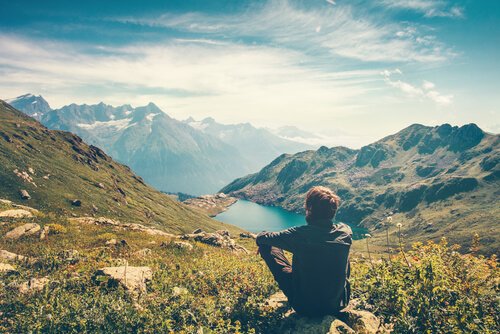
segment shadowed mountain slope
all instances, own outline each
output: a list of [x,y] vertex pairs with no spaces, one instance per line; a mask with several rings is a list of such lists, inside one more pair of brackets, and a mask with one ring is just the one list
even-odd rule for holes
[[172,200],[166,195],[150,187],[127,167],[116,162],[97,147],[85,143],[77,136],[68,132],[49,130],[33,119],[27,116],[0,100],[0,181],[0,197],[18,202],[21,196],[19,191],[26,190],[31,198],[24,201],[33,207],[63,215],[91,215],[118,218],[122,221],[140,223],[160,228],[169,232],[188,232],[200,227],[210,230],[225,228],[235,230],[236,228],[217,222]]
[[478,232],[492,248],[498,250],[500,210],[498,205],[500,166],[500,136],[485,133],[473,123],[455,128],[448,124],[432,127],[415,124],[397,133],[357,150],[340,147],[329,148],[322,147],[316,151],[307,151],[292,155],[282,155],[259,172],[236,180],[221,190],[234,196],[248,199],[262,204],[282,206],[286,209],[303,213],[303,199],[309,188],[316,185],[325,185],[335,190],[341,197],[343,202],[337,215],[338,220],[360,225],[375,230],[382,228],[381,221],[392,212],[399,213],[394,217],[404,220],[406,233],[415,240],[436,239],[444,235],[467,245],[472,232]]

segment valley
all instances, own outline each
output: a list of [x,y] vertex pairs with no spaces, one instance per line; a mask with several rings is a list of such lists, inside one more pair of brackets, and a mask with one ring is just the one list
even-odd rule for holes
[[[231,195],[266,205],[278,206],[294,212],[303,213],[304,194],[314,185],[323,185],[331,188],[340,195],[343,202],[335,219],[369,229],[380,243],[384,242],[387,216],[392,216],[394,221],[403,225],[403,232],[410,242],[417,241],[438,240],[445,235],[452,243],[459,243],[464,251],[469,248],[472,234],[478,233],[485,242],[483,252],[489,254],[498,254],[500,231],[498,227],[500,212],[498,205],[500,165],[500,136],[486,133],[473,124],[456,127],[446,124],[434,128],[416,124],[358,150],[341,147],[322,147],[316,151],[305,151],[294,155],[282,154],[259,172],[236,180],[220,190]],[[394,229],[392,238],[397,239]]]
[[260,169],[282,152],[295,153],[312,147],[312,146],[279,137],[264,129],[258,129],[249,124],[222,125],[209,118],[197,122],[193,119],[182,121],[172,118],[152,103],[142,107],[134,107],[127,105],[115,107],[102,103],[94,105],[83,105],[71,104],[58,109],[51,109],[43,97],[26,94],[8,101],[16,108],[37,119],[50,129],[68,131],[78,135],[87,142],[100,148],[116,160],[128,166],[148,183],[159,190],[167,192],[180,192],[196,195],[201,195],[215,192],[233,179]]

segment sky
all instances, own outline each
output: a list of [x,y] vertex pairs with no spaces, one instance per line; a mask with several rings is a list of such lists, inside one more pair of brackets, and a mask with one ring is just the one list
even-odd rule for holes
[[273,128],[290,125],[336,138],[336,144],[358,147],[395,132],[414,123],[429,125],[475,123],[488,132],[499,133],[500,126],[500,1],[496,0],[349,0],[280,0],[258,1],[225,0],[75,1],[46,1],[0,0],[0,98],[7,99],[27,93],[40,94],[56,109],[70,103],[89,104],[103,102],[114,105],[130,104],[137,107],[152,101],[171,116],[179,119],[212,117],[223,123],[249,122],[257,126]]

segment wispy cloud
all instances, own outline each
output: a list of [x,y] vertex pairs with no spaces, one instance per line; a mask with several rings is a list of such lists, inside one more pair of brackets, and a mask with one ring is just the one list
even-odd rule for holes
[[[178,15],[166,14],[154,17],[135,18],[117,18],[121,22],[175,29],[188,33],[199,34],[210,37],[239,40],[243,39],[261,44],[270,44],[290,48],[307,50],[317,55],[326,54],[331,56],[327,60],[331,61],[334,56],[369,62],[436,62],[445,60],[454,56],[454,52],[434,37],[419,31],[418,27],[413,27],[412,34],[399,34],[406,29],[404,25],[383,20],[378,17],[355,11],[350,5],[317,7],[311,8],[299,7],[284,0],[274,0],[240,14],[216,16],[197,13]],[[420,44],[419,41],[428,41]]]
[[404,73],[399,69],[392,70],[385,70],[380,74],[384,77],[384,81],[390,86],[398,89],[407,95],[411,97],[418,98],[426,98],[432,101],[438,105],[445,106],[450,105],[453,101],[453,94],[445,95],[439,92],[435,89],[436,85],[429,81],[424,80],[421,85],[422,86],[417,86],[399,79],[393,79],[394,76],[400,76]]
[[463,7],[458,6],[450,4],[448,1],[442,0],[383,0],[382,3],[390,8],[402,9],[407,10],[412,10],[421,13],[426,17],[439,17],[462,18],[464,17],[464,11]]
[[110,48],[99,54],[82,52],[78,45],[63,43],[45,43],[15,36],[0,35],[0,85],[4,99],[28,90],[46,95],[55,107],[72,102],[96,103],[102,100],[112,104],[132,103],[136,105],[154,101],[175,117],[204,116],[208,113],[226,122],[246,120],[261,124],[282,124],[282,110],[294,111],[287,114],[287,122],[300,124],[304,118],[302,112],[307,110],[310,115],[330,115],[336,105],[335,115],[339,115],[358,97],[370,90],[377,80],[379,70],[371,70],[326,72],[302,65],[303,55],[292,50],[262,46],[251,46],[228,43],[214,43],[204,40],[173,40],[158,44],[135,44],[117,48]]

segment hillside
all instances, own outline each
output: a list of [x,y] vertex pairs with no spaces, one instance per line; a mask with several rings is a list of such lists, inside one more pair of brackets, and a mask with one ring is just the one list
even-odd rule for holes
[[26,190],[31,198],[24,201],[28,205],[63,216],[74,215],[86,215],[115,217],[128,222],[141,223],[171,232],[189,232],[198,227],[203,227],[209,230],[224,228],[236,230],[236,228],[221,224],[172,200],[166,195],[148,186],[142,179],[131,172],[129,168],[116,162],[95,146],[88,145],[77,136],[67,132],[49,130],[33,119],[16,110],[6,103],[0,100],[0,171],[0,197],[15,201],[21,200],[20,191]]
[[264,129],[258,129],[249,124],[222,125],[209,118],[199,122],[189,119],[182,122],[170,117],[153,103],[137,108],[127,105],[115,107],[102,103],[94,105],[82,105],[72,104],[52,110],[43,97],[26,94],[9,101],[15,108],[37,119],[49,129],[68,131],[76,134],[87,142],[100,148],[116,160],[128,166],[149,184],[162,191],[169,192],[180,192],[195,195],[213,193],[235,178],[257,171],[281,153],[293,153],[312,148],[308,145],[281,138]]
[[22,111],[29,116],[34,118],[40,122],[42,116],[51,110],[51,108],[47,101],[40,95],[36,96],[32,94],[24,94],[16,98],[4,100],[18,110]]
[[303,198],[308,189],[315,185],[323,185],[333,188],[341,197],[343,202],[337,215],[338,220],[361,225],[381,234],[384,230],[382,223],[387,215],[394,213],[394,220],[404,224],[403,231],[412,240],[438,239],[445,234],[453,241],[463,243],[466,250],[472,233],[478,232],[486,245],[484,251],[498,254],[500,231],[496,225],[500,217],[500,208],[498,204],[500,165],[500,136],[485,133],[474,124],[458,127],[445,124],[434,128],[416,124],[358,150],[341,147],[328,148],[322,147],[316,151],[307,151],[292,155],[282,155],[259,172],[236,180],[221,190],[234,196],[248,199],[265,205],[277,205],[292,211],[303,212]]

